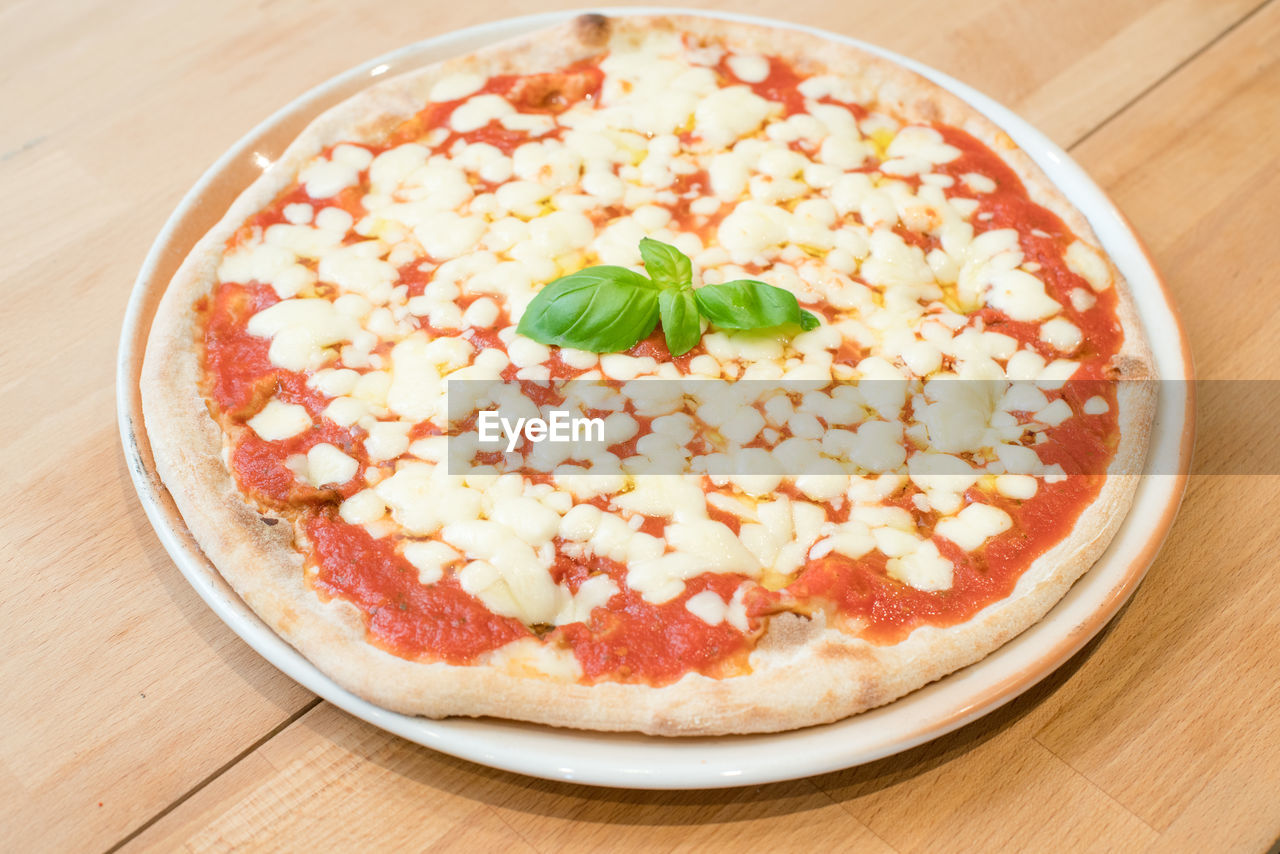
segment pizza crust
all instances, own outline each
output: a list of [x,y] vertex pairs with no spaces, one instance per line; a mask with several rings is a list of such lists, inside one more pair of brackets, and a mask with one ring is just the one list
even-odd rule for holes
[[[303,164],[334,142],[373,140],[418,111],[435,81],[460,70],[492,75],[552,70],[658,29],[676,29],[737,47],[783,56],[806,74],[832,69],[876,91],[905,119],[945,122],[962,128],[1001,154],[1026,185],[1033,200],[1055,212],[1083,241],[1099,246],[1086,220],[1008,136],[967,104],[934,84],[882,58],[808,34],[698,17],[650,16],[611,18],[588,14],[563,25],[382,82],[323,114],[299,136],[278,162],[240,196],[224,217],[194,248],[164,294],[151,330],[141,381],[145,421],[159,473],[203,551],[240,596],[269,626],[342,687],[385,708],[409,714],[491,716],[593,730],[631,730],[660,735],[703,735],[776,731],[829,722],[881,705],[980,659],[1040,619],[1103,553],[1130,505],[1139,476],[1114,474],[1065,539],[1035,561],[1018,582],[1014,593],[954,628],[921,627],[897,644],[882,647],[843,634],[822,620],[786,615],[772,619],[746,675],[717,680],[692,673],[662,688],[608,682],[589,686],[533,675],[516,675],[486,663],[464,667],[404,660],[366,643],[363,614],[345,601],[322,602],[306,585],[291,520],[266,518],[239,493],[223,461],[223,438],[202,397],[196,299],[211,292],[223,247],[241,223],[290,185]],[[1124,384],[1120,410],[1121,441],[1111,471],[1140,472],[1155,405],[1153,383]],[[1153,379],[1150,356],[1130,293],[1118,272],[1113,269],[1125,342],[1115,366],[1121,379]]]

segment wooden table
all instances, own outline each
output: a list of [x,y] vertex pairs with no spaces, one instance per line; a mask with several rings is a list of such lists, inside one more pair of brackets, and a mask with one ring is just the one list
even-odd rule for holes
[[[615,791],[536,781],[446,757],[382,733],[309,694],[258,657],[212,614],[173,567],[137,504],[121,455],[114,417],[113,358],[127,292],[149,244],[184,191],[222,150],[276,107],[339,71],[403,43],[533,8],[490,0],[456,3],[352,0],[196,3],[17,0],[0,11],[0,176],[7,200],[0,212],[1,479],[13,497],[0,525],[4,592],[0,606],[0,851],[221,849],[243,843],[287,849],[398,845],[414,849],[549,851],[605,848],[918,851],[1026,850],[1266,850],[1280,835],[1280,579],[1276,571],[1278,477],[1196,476],[1173,534],[1134,600],[1101,637],[1046,682],[1009,706],[937,742],[861,768],[773,786],[708,792]],[[714,0],[705,4],[789,19],[859,36],[939,67],[1013,107],[1071,151],[1131,217],[1172,284],[1204,378],[1274,379],[1280,320],[1275,288],[1280,267],[1280,2],[1251,0],[954,0],[933,5],[919,0]],[[1202,412],[1201,464],[1219,469],[1250,455],[1214,412]],[[1276,428],[1263,424],[1255,438],[1273,442]]]

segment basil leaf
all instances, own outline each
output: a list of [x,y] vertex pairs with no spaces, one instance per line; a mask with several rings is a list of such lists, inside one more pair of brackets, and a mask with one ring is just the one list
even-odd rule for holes
[[795,323],[805,329],[811,329],[818,325],[818,317],[801,310],[794,295],[786,290],[755,280],[736,280],[722,284],[705,286],[694,291],[698,309],[712,324],[722,329],[743,330],[769,328],[789,323]]
[[647,278],[629,269],[612,266],[595,266],[553,281],[539,292],[527,307],[517,327],[518,333],[545,345],[553,345],[600,353],[616,352],[628,349],[653,331],[658,319],[658,292]]
[[574,348],[597,353],[625,351],[649,335],[661,319],[668,349],[674,357],[683,355],[696,346],[701,337],[701,317],[705,317],[715,326],[730,330],[752,330],[794,324],[807,331],[821,325],[818,316],[801,309],[792,292],[756,280],[740,280],[692,289],[692,261],[674,246],[645,237],[639,247],[649,279],[630,269],[614,266],[594,266],[553,281],[535,296],[523,314],[516,332],[543,344]]
[[680,356],[690,351],[699,342],[702,332],[698,309],[692,289],[687,288],[660,290],[658,297],[661,321],[668,349],[673,356]]
[[643,259],[645,270],[656,285],[661,288],[677,288],[690,285],[692,281],[692,267],[690,259],[675,247],[660,241],[645,237],[640,240],[639,250]]

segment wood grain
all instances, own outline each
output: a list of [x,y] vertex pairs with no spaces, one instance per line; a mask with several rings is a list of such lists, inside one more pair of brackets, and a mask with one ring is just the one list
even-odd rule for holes
[[[132,836],[129,849],[354,847],[392,841],[414,849],[588,850],[607,846],[660,851],[753,846],[872,851],[1077,848],[1099,850],[1260,850],[1280,835],[1279,657],[1274,651],[1280,601],[1273,581],[1278,529],[1262,511],[1280,497],[1276,477],[1202,478],[1193,482],[1178,528],[1135,600],[1105,637],[1038,689],[976,725],[901,756],[827,777],[761,788],[697,793],[616,792],[532,781],[448,758],[392,738],[321,703],[259,659],[200,602],[163,553],[133,497],[114,431],[112,359],[128,288],[150,242],[181,194],[224,148],[279,105],[346,67],[415,39],[534,8],[487,1],[431,7],[402,1],[166,4],[157,0],[60,4],[18,0],[0,11],[0,175],[9,203],[0,208],[0,431],[0,475],[19,497],[1,520],[0,681],[0,850],[101,850]],[[904,52],[951,73],[1013,107],[1075,152],[1138,224],[1180,300],[1204,377],[1271,378],[1280,317],[1272,289],[1280,248],[1268,232],[1280,197],[1275,136],[1280,129],[1280,4],[1252,0],[871,2],[745,0],[733,8],[834,29]],[[1249,449],[1225,440],[1201,448],[1221,460]]]

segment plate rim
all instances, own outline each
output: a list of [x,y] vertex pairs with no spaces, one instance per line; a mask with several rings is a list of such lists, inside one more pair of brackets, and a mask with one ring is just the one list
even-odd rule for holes
[[[575,9],[499,19],[432,36],[363,62],[309,89],[265,118],[227,149],[186,192],[153,242],[130,293],[117,354],[117,419],[130,475],[150,523],[175,564],[200,596],[229,628],[285,675],[352,715],[418,744],[491,767],[546,779],[603,786],[660,789],[716,788],[782,781],[852,767],[909,749],[957,729],[1001,707],[1055,671],[1107,625],[1138,586],[1166,538],[1185,492],[1194,440],[1194,369],[1188,338],[1166,282],[1130,222],[1070,156],[1025,120],[984,94],[916,60],[838,33],[759,16],[671,7],[630,6],[604,9],[606,15],[692,15],[798,31],[857,47],[912,69],[957,95],[1009,133],[1085,216],[1130,282],[1149,281],[1155,293],[1134,299],[1145,327],[1159,314],[1174,333],[1174,341],[1152,342],[1162,374],[1176,365],[1181,393],[1170,400],[1169,383],[1163,383],[1147,470],[1161,454],[1176,474],[1145,475],[1125,521],[1108,550],[1043,619],[983,659],[880,708],[830,724],[779,733],[677,739],[561,729],[494,719],[424,719],[387,711],[343,690],[258,619],[224,582],[195,543],[154,470],[142,418],[138,376],[155,303],[166,282],[154,281],[178,230],[227,168],[253,151],[260,138],[305,110],[308,121],[342,89],[423,65],[422,55],[435,50],[455,54],[595,10]],[[1082,620],[1053,633],[1066,601],[1102,582],[1100,571],[1131,525],[1140,501],[1154,518],[1142,540]],[[1055,641],[1028,664],[987,681],[962,702],[952,701],[943,715],[922,713],[920,700],[989,670],[1046,632]],[[900,732],[856,747],[829,744],[870,721],[904,716]],[[554,750],[588,746],[615,757],[600,762],[588,751],[577,757]],[[780,746],[784,762],[763,762],[754,756]],[[797,748],[810,742],[821,748],[812,757]],[[921,714],[894,715],[908,708]],[[1164,305],[1152,304],[1157,293]]]

